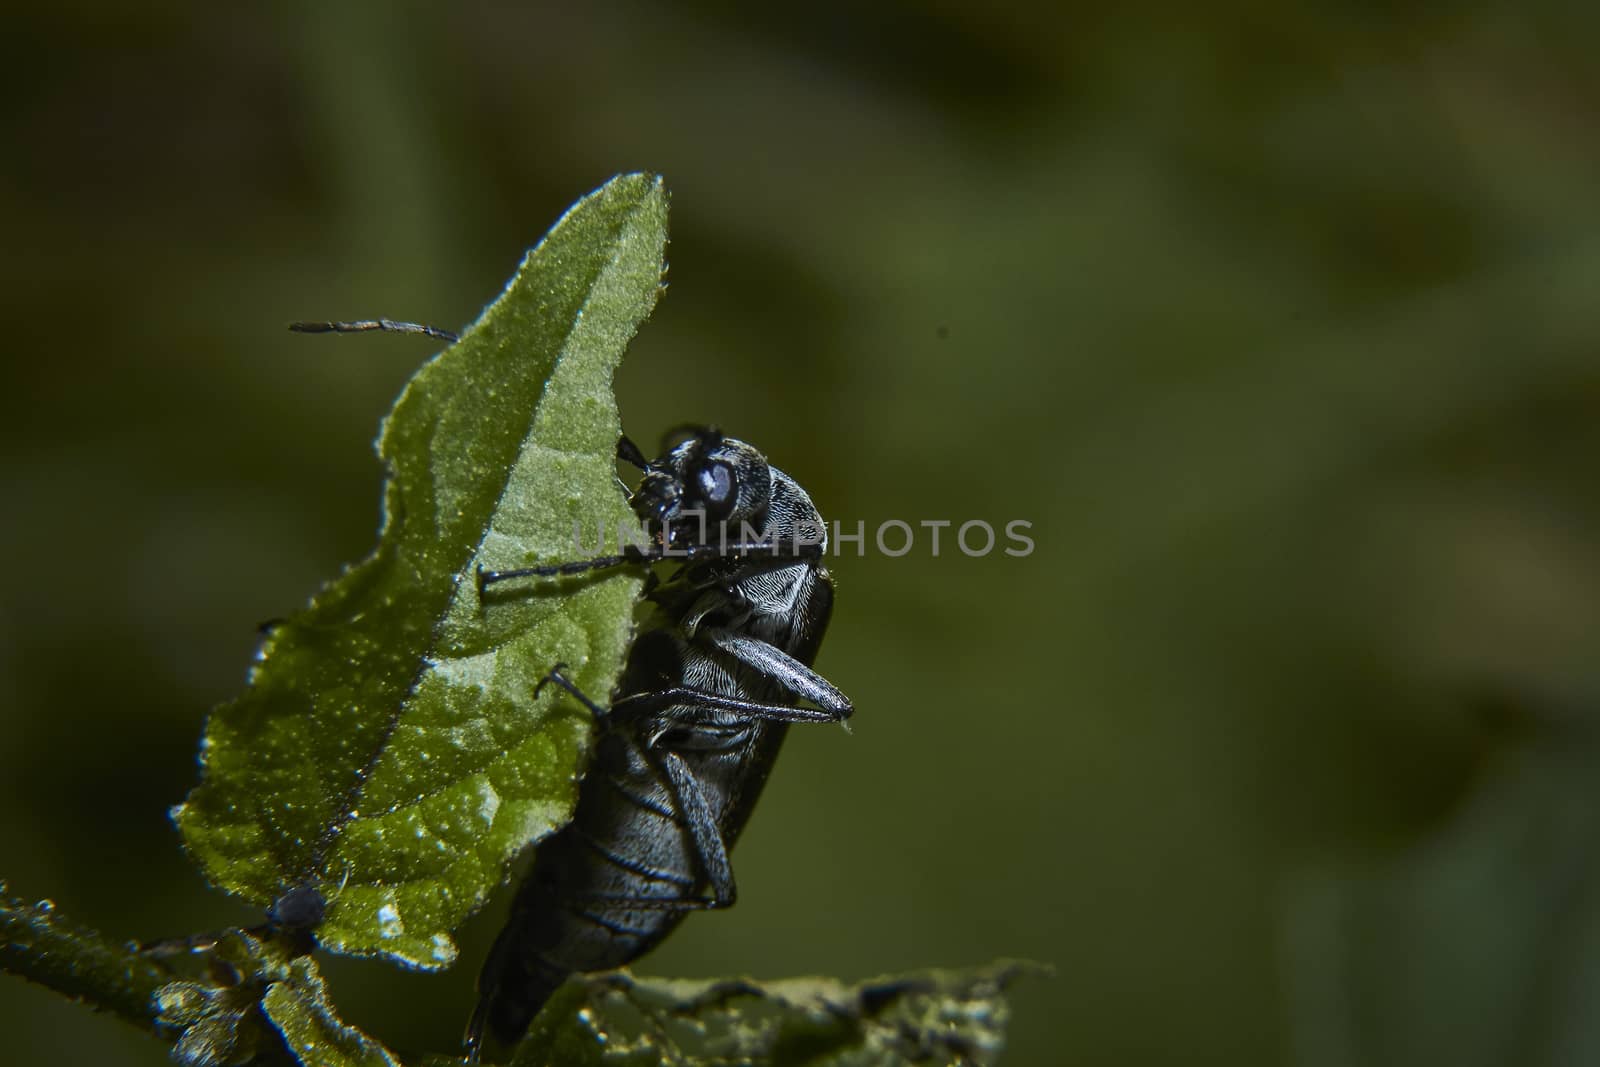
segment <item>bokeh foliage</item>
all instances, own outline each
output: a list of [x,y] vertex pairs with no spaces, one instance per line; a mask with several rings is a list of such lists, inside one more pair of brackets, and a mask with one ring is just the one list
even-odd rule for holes
[[[372,543],[380,481],[367,442],[427,343],[402,339],[295,339],[288,320],[389,314],[458,327],[564,205],[614,172],[649,167],[675,190],[670,290],[618,379],[624,426],[644,443],[681,420],[714,421],[761,445],[838,520],[1032,519],[1033,556],[838,559],[839,604],[819,665],[856,700],[855,736],[796,734],[737,853],[739,908],[689,922],[646,968],[658,974],[868,974],[1015,954],[1055,961],[1059,977],[1016,990],[1013,1062],[1275,1063],[1426,1062],[1428,1019],[1496,1003],[1466,978],[1526,974],[1507,1035],[1473,1046],[1484,1062],[1554,1062],[1596,981],[1582,946],[1594,915],[1588,811],[1600,604],[1600,417],[1600,152],[1595,141],[1598,15],[1582,5],[1314,6],[1125,6],[1105,11],[843,5],[759,14],[708,4],[527,6],[469,3],[215,9],[190,4],[13,11],[0,126],[7,389],[0,400],[0,671],[5,752],[0,857],[16,891],[50,892],[83,921],[137,937],[249,919],[199,885],[162,814],[192,784],[194,743],[205,709],[238,694],[259,621],[281,615]],[[448,1045],[467,1011],[471,968],[393,979],[371,964],[326,968],[342,1012],[403,1045]],[[163,1062],[159,1047],[17,983],[0,992],[13,1062]],[[1408,947],[1385,921],[1445,946],[1471,938],[1450,983],[1408,980],[1381,953]],[[1558,862],[1523,863],[1517,844],[1542,831]],[[480,958],[497,915],[463,931],[463,958]]]

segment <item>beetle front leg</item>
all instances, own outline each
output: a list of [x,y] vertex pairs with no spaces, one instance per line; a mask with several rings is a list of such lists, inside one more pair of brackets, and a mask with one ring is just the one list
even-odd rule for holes
[[555,684],[579,701],[594,715],[597,724],[602,730],[608,726],[611,714],[610,710],[602,707],[585,694],[563,672],[567,664],[557,662],[537,683],[533,692],[533,699],[537,700],[544,687],[548,684]]
[[843,722],[853,713],[853,704],[845,694],[810,667],[768,642],[733,630],[706,627],[696,636],[755,669],[796,695],[831,713],[829,720]]
[[[843,723],[852,710],[847,703],[844,711],[754,702],[692,687],[679,686],[653,692],[637,694],[619,699],[614,706],[613,713],[625,712],[630,716],[641,716],[676,706],[732,712],[747,719],[791,723]],[[669,718],[691,725],[695,724],[691,716],[678,715]]]

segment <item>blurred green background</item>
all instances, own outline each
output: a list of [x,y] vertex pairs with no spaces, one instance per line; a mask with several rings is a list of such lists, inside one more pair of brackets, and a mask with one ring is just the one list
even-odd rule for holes
[[[202,716],[241,687],[260,621],[285,613],[372,544],[381,482],[369,442],[394,393],[432,347],[419,339],[291,337],[288,320],[383,315],[465,325],[567,204],[622,169],[659,170],[674,193],[670,290],[619,375],[624,424],[643,443],[683,420],[712,421],[762,446],[838,520],[1031,520],[1033,556],[838,559],[839,606],[819,666],[857,701],[855,732],[797,730],[736,858],[742,898],[733,913],[693,918],[641,971],[676,975],[870,974],[1017,954],[1055,963],[1059,975],[1016,990],[1011,1064],[1559,1064],[1600,1061],[1600,484],[1600,8],[1581,4],[1352,5],[1122,5],[1096,13],[1009,6],[466,3],[35,5],[8,11],[0,109],[4,388],[0,393],[0,877],[119,938],[168,936],[254,918],[200,884],[164,815],[191,785]],[[346,1013],[401,1048],[451,1047],[504,899],[465,931],[465,966],[438,978],[338,962],[331,977]],[[21,1064],[166,1062],[159,1044],[8,977],[0,982],[6,1060]]]

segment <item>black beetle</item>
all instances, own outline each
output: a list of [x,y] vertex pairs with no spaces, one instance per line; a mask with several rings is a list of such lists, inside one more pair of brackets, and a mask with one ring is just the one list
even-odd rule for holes
[[480,573],[480,585],[676,558],[683,564],[668,580],[646,586],[658,622],[635,638],[609,709],[578,691],[557,665],[544,679],[572,693],[596,715],[599,736],[572,822],[537,847],[534,863],[478,978],[479,998],[464,1039],[470,1058],[477,1058],[486,1037],[508,1045],[520,1039],[546,1000],[572,973],[622,967],[660,943],[691,911],[731,907],[737,893],[728,853],[752,812],[791,722],[843,723],[854,711],[849,698],[811,668],[831,615],[834,586],[822,562],[827,543],[822,519],[807,493],[752,446],[709,429],[701,429],[651,462],[625,437],[617,455],[645,472],[629,503],[649,536],[648,548],[631,545],[619,555],[512,571]]

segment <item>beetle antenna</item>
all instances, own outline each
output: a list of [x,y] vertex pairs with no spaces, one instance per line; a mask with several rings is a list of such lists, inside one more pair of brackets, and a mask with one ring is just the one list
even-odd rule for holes
[[650,469],[650,463],[636,444],[628,436],[624,435],[618,439],[616,450],[617,458],[622,461],[643,471]]
[[423,324],[385,319],[341,321],[303,321],[289,323],[289,329],[294,332],[309,333],[354,333],[376,331],[398,333],[420,334],[453,343],[459,340],[459,335],[454,332]]
[[600,557],[564,563],[521,568],[503,571],[484,570],[480,564],[475,572],[480,598],[487,586],[509,580],[528,577],[546,577],[565,576],[583,573],[588,571],[644,561],[649,558],[641,555],[618,555]]
[[647,548],[632,547],[628,553],[553,564],[534,566],[502,571],[485,569],[479,564],[474,571],[480,599],[488,585],[522,578],[568,576],[628,564],[651,564],[662,561],[680,560],[690,562],[707,559],[816,559],[822,556],[822,546],[814,541],[791,544],[780,541],[738,542],[732,545],[713,543],[690,545],[675,549],[654,545]]
[[663,450],[668,451],[675,444],[691,438],[698,439],[713,448],[723,440],[723,434],[719,427],[700,423],[687,422],[672,426],[663,433]]

